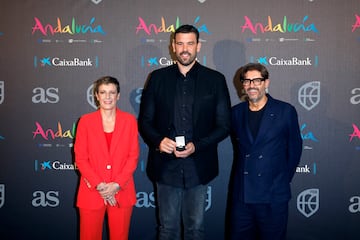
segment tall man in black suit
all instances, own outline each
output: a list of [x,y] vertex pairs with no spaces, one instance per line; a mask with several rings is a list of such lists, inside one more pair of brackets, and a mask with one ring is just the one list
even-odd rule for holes
[[294,107],[288,103],[273,98],[265,92],[270,83],[268,70],[263,65],[256,63],[250,63],[240,68],[240,79],[249,100],[232,107],[232,127],[231,133],[234,144],[236,158],[233,167],[233,174],[230,203],[230,213],[231,217],[230,226],[231,240],[251,240],[255,239],[268,240],[285,240],[288,215],[288,202],[291,196],[290,185],[302,153],[302,142],[297,113]]
[[[147,170],[148,176],[156,185],[159,216],[159,240],[178,240],[183,235],[186,240],[193,240],[204,239],[204,216],[207,191],[207,184],[218,175],[218,162],[217,147],[218,143],[228,136],[230,129],[230,118],[231,112],[230,99],[225,77],[220,73],[203,66],[196,61],[197,54],[200,50],[199,33],[195,27],[190,25],[182,25],[175,31],[172,43],[172,47],[177,59],[176,64],[152,72],[143,90],[139,116],[139,130],[144,140],[149,147]],[[183,234],[180,229],[184,229]]]

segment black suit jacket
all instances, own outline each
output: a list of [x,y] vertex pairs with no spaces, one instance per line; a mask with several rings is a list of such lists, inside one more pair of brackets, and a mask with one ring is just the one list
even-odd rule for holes
[[287,103],[274,99],[268,94],[268,101],[261,122],[257,137],[254,139],[250,131],[248,121],[248,112],[249,106],[248,102],[241,103],[233,107],[232,112],[232,138],[235,145],[235,151],[236,155],[233,167],[233,187],[232,192],[233,200],[237,201],[240,200],[246,203],[262,203],[285,202],[291,198],[290,184],[300,160],[302,149],[302,140],[299,127],[297,113],[294,107]]
[[[228,136],[230,129],[230,122],[231,110],[230,99],[225,77],[221,73],[203,66],[196,62],[198,71],[195,81],[194,100],[192,112],[193,116],[193,142],[195,146],[195,153],[191,156],[195,161],[196,169],[201,183],[206,184],[218,175],[218,163],[217,146],[219,142]],[[149,151],[147,167],[147,171],[149,178],[153,181],[157,181],[165,169],[168,160],[176,158],[173,154],[160,153],[158,148],[162,139],[168,137],[173,139],[174,107],[178,67],[176,64],[160,69],[156,70],[151,73],[142,93],[138,123],[139,123],[139,130],[144,140],[149,147]]]

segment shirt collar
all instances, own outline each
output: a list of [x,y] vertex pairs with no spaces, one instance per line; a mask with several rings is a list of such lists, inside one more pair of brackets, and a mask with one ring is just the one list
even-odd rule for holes
[[[195,59],[195,63],[189,71],[187,72],[186,77],[194,78],[197,76],[197,72],[199,71],[197,71],[200,65]],[[177,69],[177,74],[180,76],[184,77],[181,72],[180,73],[178,66]]]

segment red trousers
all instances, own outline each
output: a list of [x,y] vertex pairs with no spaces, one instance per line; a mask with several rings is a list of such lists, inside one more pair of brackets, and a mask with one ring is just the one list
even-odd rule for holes
[[117,207],[112,207],[108,205],[100,209],[92,210],[79,208],[80,218],[80,240],[102,240],[103,225],[105,213],[107,213],[109,229],[110,240],[128,240],[128,236],[131,218],[133,207],[127,207],[123,208]]

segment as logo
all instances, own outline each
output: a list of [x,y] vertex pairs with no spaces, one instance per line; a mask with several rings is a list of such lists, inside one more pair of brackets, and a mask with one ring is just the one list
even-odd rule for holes
[[360,196],[352,196],[349,200],[351,203],[348,208],[351,213],[360,213]]
[[5,184],[0,184],[0,208],[4,205],[5,201]]
[[34,87],[33,92],[34,94],[32,98],[32,102],[35,103],[58,103],[59,101],[58,88],[51,87],[46,89],[39,87],[35,88]]
[[351,90],[351,94],[353,95],[350,99],[351,104],[357,105],[355,104],[360,104],[360,88],[355,88]]
[[58,195],[59,197],[59,192],[57,191],[50,191],[46,192],[40,191],[36,191],[33,193],[33,197],[32,204],[34,207],[57,207],[59,204],[59,200]]
[[[136,208],[155,208],[155,199],[154,192],[146,193],[148,192],[137,192],[136,196],[137,198]],[[210,186],[208,186],[207,191],[207,195],[205,200],[206,202],[205,211],[209,210],[211,208],[212,202],[212,187]]]
[[155,201],[154,192],[149,193],[145,192],[139,192],[136,194],[137,200],[136,207],[139,208],[155,208]]
[[2,104],[4,100],[4,94],[5,96],[4,91],[4,81],[0,81],[0,104]]

